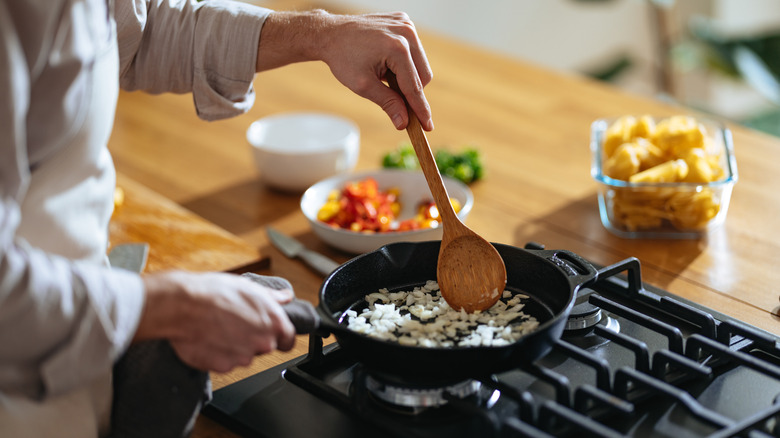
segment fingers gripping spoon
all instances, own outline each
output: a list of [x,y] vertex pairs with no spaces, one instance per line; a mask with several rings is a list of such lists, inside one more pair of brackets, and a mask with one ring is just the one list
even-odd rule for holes
[[[495,248],[486,240],[467,227],[458,217],[453,208],[426,137],[419,121],[407,101],[409,122],[406,128],[442,220],[443,233],[437,266],[437,279],[443,297],[452,308],[471,312],[488,309],[498,301],[506,285],[506,270],[504,262]],[[388,70],[386,78],[390,87],[403,97],[394,74]]]

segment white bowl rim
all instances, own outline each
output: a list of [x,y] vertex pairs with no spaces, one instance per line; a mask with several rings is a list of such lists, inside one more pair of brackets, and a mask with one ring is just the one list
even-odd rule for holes
[[[362,233],[329,226],[320,221],[316,217],[316,210],[312,218],[303,207],[305,198],[310,195],[318,185],[323,185],[331,182],[334,180],[353,181],[362,180],[369,176],[373,176],[382,173],[399,173],[418,174],[424,177],[422,170],[388,169],[384,169],[369,170],[337,175],[321,180],[314,184],[305,191],[301,198],[300,205],[301,210],[305,216],[313,226],[328,230],[346,236],[354,236],[358,235],[370,239],[385,239],[390,236],[413,236],[417,234],[430,233],[432,229],[421,229],[405,231],[396,231],[381,233]],[[466,196],[466,200],[462,205],[458,215],[461,220],[468,215],[473,207],[474,201],[474,197],[470,188],[463,182],[454,178],[445,175],[441,175],[446,184],[452,184],[459,186]]]
[[[341,149],[354,142],[354,138],[360,136],[360,130],[357,124],[352,120],[348,118],[334,113],[311,111],[287,111],[273,114],[254,120],[247,129],[246,134],[246,139],[252,148],[268,153],[294,156],[326,153]],[[348,132],[341,138],[328,143],[324,143],[314,148],[309,148],[301,150],[287,149],[281,149],[273,147],[265,147],[256,143],[253,139],[253,133],[261,125],[288,119],[305,119],[310,118],[324,120],[329,120],[337,123],[346,128]]]

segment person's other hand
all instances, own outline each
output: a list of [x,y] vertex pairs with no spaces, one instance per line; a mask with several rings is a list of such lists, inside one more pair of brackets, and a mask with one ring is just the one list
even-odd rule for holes
[[230,274],[216,273],[195,273],[172,271],[144,275],[143,280],[146,287],[146,300],[142,317],[133,341],[152,339],[168,339],[182,361],[197,369],[220,372],[225,372],[235,367],[248,365],[256,355],[270,352],[274,350],[290,350],[295,342],[295,329],[280,306],[294,298],[291,290],[276,290],[264,287],[246,278]]
[[432,71],[414,25],[407,15],[401,12],[381,14],[351,15],[337,15],[318,10],[305,13],[277,12],[271,13],[265,23],[261,34],[257,62],[257,71],[267,70],[294,62],[310,60],[322,60],[328,65],[336,78],[350,90],[380,106],[388,115],[397,129],[404,129],[409,121],[406,106],[402,98],[382,82],[388,69],[395,73],[399,87],[424,128],[429,131],[433,129],[431,110],[423,91],[432,78]]

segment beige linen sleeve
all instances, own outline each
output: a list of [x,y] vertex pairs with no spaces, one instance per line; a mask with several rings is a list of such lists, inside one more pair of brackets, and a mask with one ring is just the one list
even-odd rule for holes
[[261,28],[270,10],[244,3],[225,0],[210,0],[199,2],[192,0],[117,0],[115,14],[118,30],[120,62],[120,86],[127,90],[143,90],[153,93],[173,92],[178,93],[192,92],[197,114],[204,120],[216,120],[241,114],[251,108],[255,97],[252,82],[254,78],[258,45]]
[[[85,75],[80,55],[92,61],[88,33],[97,27],[84,25],[89,19],[91,10],[73,2],[44,0],[0,0],[0,406],[6,408],[4,396],[24,397],[33,400],[60,395],[85,386],[106,375],[115,361],[130,343],[136,329],[144,302],[144,287],[139,275],[110,269],[94,263],[77,262],[30,245],[17,231],[24,219],[22,205],[29,193],[33,163],[29,159],[34,150],[46,150],[47,145],[35,144],[31,131],[69,129],[64,113],[69,106],[86,107],[80,103],[94,90],[70,86]],[[67,140],[66,131],[61,135],[52,135],[59,143]],[[58,79],[61,83],[39,79],[45,74]],[[40,117],[42,107],[51,108],[45,117]],[[103,11],[101,25],[108,24]],[[50,185],[60,187],[63,182],[55,181]],[[70,25],[69,18],[82,25]],[[0,436],[5,436],[0,423]],[[52,44],[55,35],[58,45]]]

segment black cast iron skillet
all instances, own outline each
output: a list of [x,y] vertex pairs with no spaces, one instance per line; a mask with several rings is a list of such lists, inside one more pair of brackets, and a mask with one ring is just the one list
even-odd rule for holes
[[500,244],[494,244],[505,263],[507,270],[507,289],[531,296],[523,311],[541,322],[537,329],[509,345],[494,347],[469,347],[435,348],[401,345],[395,342],[379,340],[348,329],[344,314],[347,310],[365,307],[364,296],[385,287],[390,291],[409,290],[435,278],[440,241],[392,243],[374,251],[357,257],[340,266],[325,279],[320,290],[320,301],[317,311],[320,320],[307,328],[297,324],[299,332],[317,331],[321,335],[334,334],[342,349],[373,370],[419,381],[448,381],[500,372],[537,359],[548,353],[562,333],[578,289],[596,280],[598,273],[592,265],[572,252],[560,250],[540,250],[526,249]]

